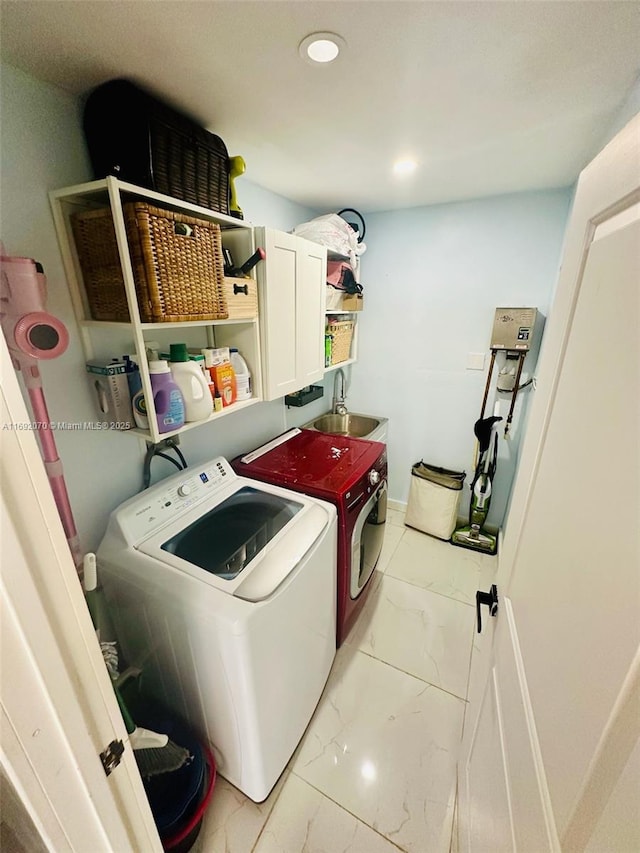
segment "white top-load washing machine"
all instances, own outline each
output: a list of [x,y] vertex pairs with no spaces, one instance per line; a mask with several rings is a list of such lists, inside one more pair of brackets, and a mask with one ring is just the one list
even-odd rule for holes
[[293,753],[313,713],[326,682],[335,653],[335,625],[337,531],[335,507],[320,500],[236,475],[223,457],[172,476],[124,503],[111,514],[108,529],[97,553],[99,575],[111,606],[122,652],[127,664],[142,667],[145,681],[164,704],[213,747],[219,773],[257,803],[265,799]]

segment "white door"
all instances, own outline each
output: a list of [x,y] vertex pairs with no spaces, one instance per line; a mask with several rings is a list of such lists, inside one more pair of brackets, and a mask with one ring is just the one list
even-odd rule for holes
[[498,586],[499,610],[496,621],[484,611],[485,630],[494,634],[488,676],[474,722],[465,728],[465,747],[459,766],[459,846],[464,851],[611,851],[629,853],[640,849],[638,745],[640,727],[640,115],[582,172],[567,232],[563,262],[540,365],[538,380],[502,552]]
[[[1,436],[2,526],[2,572],[0,583],[2,646],[0,741],[1,782],[9,786],[34,826],[24,819],[12,828],[27,848],[61,851],[162,851],[161,845],[132,752],[127,745],[121,762],[107,778],[98,754],[113,740],[127,741],[127,735],[98,645],[39,452],[4,339],[0,333],[2,431]],[[43,844],[33,845],[33,832],[39,836]]]

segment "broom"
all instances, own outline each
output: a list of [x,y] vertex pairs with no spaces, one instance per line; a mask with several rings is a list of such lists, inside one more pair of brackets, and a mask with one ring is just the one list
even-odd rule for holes
[[126,706],[117,683],[119,677],[117,643],[111,619],[102,592],[102,588],[98,586],[95,554],[89,553],[84,556],[84,584],[85,596],[106,666],[112,681],[113,687],[141,776],[146,778],[178,770],[193,759],[189,750],[172,742],[166,734],[162,734],[137,726]]

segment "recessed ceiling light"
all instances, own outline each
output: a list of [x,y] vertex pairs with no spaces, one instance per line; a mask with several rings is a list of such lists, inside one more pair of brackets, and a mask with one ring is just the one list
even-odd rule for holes
[[305,37],[301,42],[299,46],[299,53],[306,60],[315,64],[318,63],[322,64],[332,62],[337,58],[339,53],[346,45],[345,41],[337,34],[325,32],[316,32]]
[[405,176],[414,172],[417,166],[417,164],[415,160],[408,158],[404,158],[395,162],[393,168],[394,173],[399,176]]

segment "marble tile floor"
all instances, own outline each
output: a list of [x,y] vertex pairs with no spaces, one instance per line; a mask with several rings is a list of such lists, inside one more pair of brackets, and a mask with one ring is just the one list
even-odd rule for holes
[[296,752],[266,802],[257,805],[220,777],[193,853],[449,853],[452,843],[457,759],[466,701],[470,659],[475,627],[475,590],[487,588],[496,573],[496,558],[455,547],[404,526],[404,513],[389,509],[385,541],[369,598],[354,629],[338,652],[318,707]]

